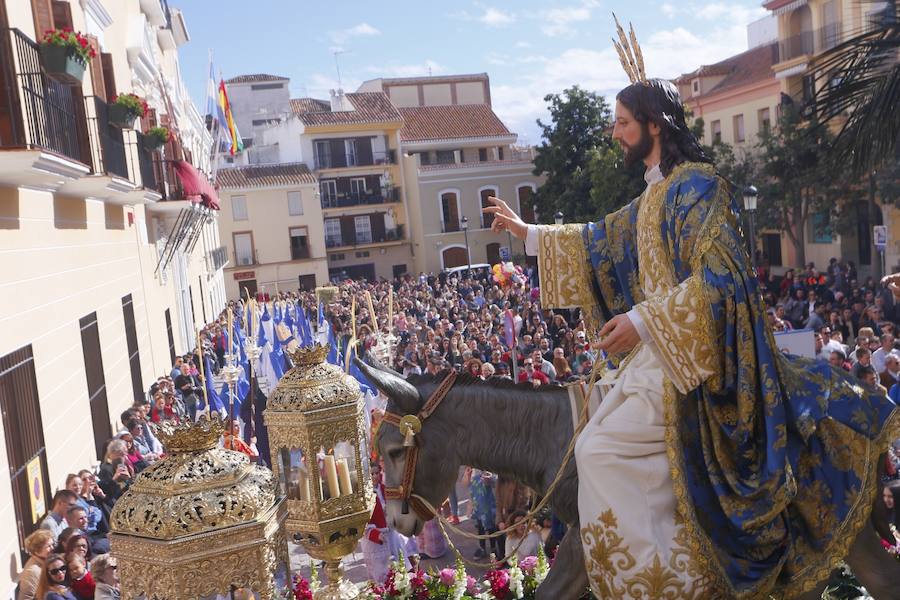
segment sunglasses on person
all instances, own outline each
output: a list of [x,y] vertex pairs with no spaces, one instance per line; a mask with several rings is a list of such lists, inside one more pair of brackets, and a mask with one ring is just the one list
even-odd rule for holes
[[48,570],[48,572],[52,575],[58,575],[62,573],[66,573],[67,571],[67,567],[65,566],[61,566],[59,567],[53,568]]

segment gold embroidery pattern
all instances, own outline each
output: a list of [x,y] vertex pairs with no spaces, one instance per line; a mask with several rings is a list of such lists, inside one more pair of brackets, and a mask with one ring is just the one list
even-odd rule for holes
[[676,532],[672,540],[671,554],[667,565],[658,553],[654,554],[652,561],[637,572],[628,574],[638,565],[629,548],[617,531],[619,522],[610,508],[598,517],[597,521],[580,530],[585,550],[586,568],[593,591],[601,598],[615,600],[628,598],[633,599],[697,600],[709,597],[709,580],[702,572],[687,546],[689,539],[682,517],[675,513]]
[[560,226],[539,226],[539,252],[541,301],[542,306],[557,308],[591,307],[596,304],[592,291],[590,266],[582,233],[584,225],[571,224]]

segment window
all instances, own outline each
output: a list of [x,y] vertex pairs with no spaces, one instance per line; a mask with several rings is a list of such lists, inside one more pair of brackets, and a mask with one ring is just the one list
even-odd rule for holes
[[300,191],[289,191],[287,194],[289,214],[291,216],[299,216],[303,215],[302,195]]
[[252,233],[247,232],[241,233],[234,233],[233,236],[235,251],[235,262],[239,265],[250,265],[255,263],[254,256],[255,255],[253,245]]
[[745,139],[744,121],[743,114],[733,116],[733,121],[734,137],[735,143],[743,143]]
[[324,180],[320,182],[320,200],[322,208],[333,208],[337,206],[337,185],[336,180]]
[[357,140],[352,138],[350,139],[345,139],[344,142],[346,158],[346,166],[355,166],[359,164],[358,159],[358,155]]
[[488,158],[487,148],[479,148],[478,150],[479,162],[485,162],[489,159]]
[[832,229],[830,221],[830,216],[827,210],[821,210],[821,211],[811,214],[809,220],[809,238],[812,243],[833,243]]
[[372,243],[371,219],[369,215],[363,215],[354,217],[354,224],[356,235],[356,241],[358,244],[367,243]]
[[432,164],[431,153],[427,151],[419,152],[420,162],[421,165],[428,165]]
[[297,260],[309,258],[310,254],[308,242],[308,232],[307,227],[294,227],[289,229],[291,254],[292,260]]
[[350,178],[350,190],[352,199],[357,200],[363,199],[366,195],[366,182],[365,178]]
[[170,309],[165,309],[164,314],[167,332],[167,339],[170,356],[170,360],[171,364],[174,364],[176,359],[175,345],[173,331],[171,315]]
[[437,150],[436,153],[436,164],[455,164],[455,152],[452,150]]
[[534,201],[533,198],[534,188],[527,185],[523,185],[517,188],[518,202],[518,213],[526,223],[535,223]]
[[126,341],[133,392],[135,401],[142,401],[145,397],[145,393],[142,378],[140,358],[136,329],[132,295],[128,294],[122,298],[123,315]]
[[355,253],[355,257],[358,258],[366,258],[370,257],[370,252],[368,251],[361,251]]
[[771,125],[769,108],[763,108],[758,111],[758,116],[759,130],[760,134],[769,134]]
[[264,84],[255,84],[251,85],[251,91],[256,91],[278,89],[283,89],[284,84],[280,83],[266,83]]
[[497,154],[498,160],[504,160],[504,149],[502,146],[497,148]]
[[317,169],[328,168],[331,166],[331,143],[327,140],[320,140],[315,142],[315,163]]
[[89,407],[92,419],[95,448],[98,458],[102,458],[104,445],[112,436],[112,427],[109,416],[109,411],[96,312],[83,317],[79,321],[88,395]]
[[277,124],[281,122],[281,118],[267,118],[265,119],[256,119],[252,120],[252,126],[256,127],[257,126],[262,126],[266,125]]
[[721,121],[716,120],[711,122],[711,135],[713,143],[718,143],[722,141],[721,126]]
[[330,247],[339,246],[343,245],[340,222],[340,219],[325,219],[324,223],[325,225],[325,235],[326,245]]
[[299,289],[306,291],[311,291],[315,290],[316,286],[316,278],[315,274],[307,274],[305,275],[299,275]]
[[[494,205],[487,199],[491,196],[495,197],[500,196],[496,188],[492,188],[480,190],[481,209]],[[486,229],[490,228],[494,218],[492,214],[482,213],[482,228]]]
[[460,218],[458,206],[458,197],[456,192],[447,192],[442,194],[440,199],[441,203],[441,210],[443,229],[444,232],[454,232],[460,230]]
[[692,82],[692,90],[693,94],[699,94],[700,90],[700,83],[699,79],[694,79]]
[[[39,492],[44,501],[44,511],[51,509],[47,504],[51,491],[46,458],[46,453],[32,349],[30,345],[0,357],[0,409],[5,435],[6,449],[13,503],[18,531],[20,551],[24,548],[24,539],[39,527],[43,514],[35,514],[33,503],[34,491]],[[33,491],[33,486],[39,483],[39,489]]]
[[401,264],[397,265],[392,265],[392,274],[394,278],[398,277],[407,273],[408,269],[406,264]]
[[345,260],[345,254],[341,253],[337,253],[329,255],[329,260],[334,261],[340,261]]
[[246,201],[246,196],[231,196],[232,210],[233,221],[243,221],[248,220],[248,215]]

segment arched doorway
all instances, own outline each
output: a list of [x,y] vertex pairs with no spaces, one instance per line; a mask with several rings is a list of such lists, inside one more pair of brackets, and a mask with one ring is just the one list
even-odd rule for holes
[[[489,207],[494,205],[487,199],[492,196],[497,198],[499,195],[498,188],[490,187],[480,189],[479,193],[480,197],[481,209]],[[482,229],[489,229],[491,226],[494,218],[492,214],[482,212]]]
[[464,266],[468,263],[467,258],[466,248],[462,246],[453,246],[443,249],[441,255],[442,257],[443,269],[448,269],[453,267]]

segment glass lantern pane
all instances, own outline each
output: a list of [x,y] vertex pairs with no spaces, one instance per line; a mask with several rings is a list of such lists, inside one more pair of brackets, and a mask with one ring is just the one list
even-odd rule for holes
[[280,453],[281,457],[282,469],[285,474],[285,483],[287,490],[287,497],[294,500],[310,501],[311,484],[307,464],[301,448],[283,448]]

